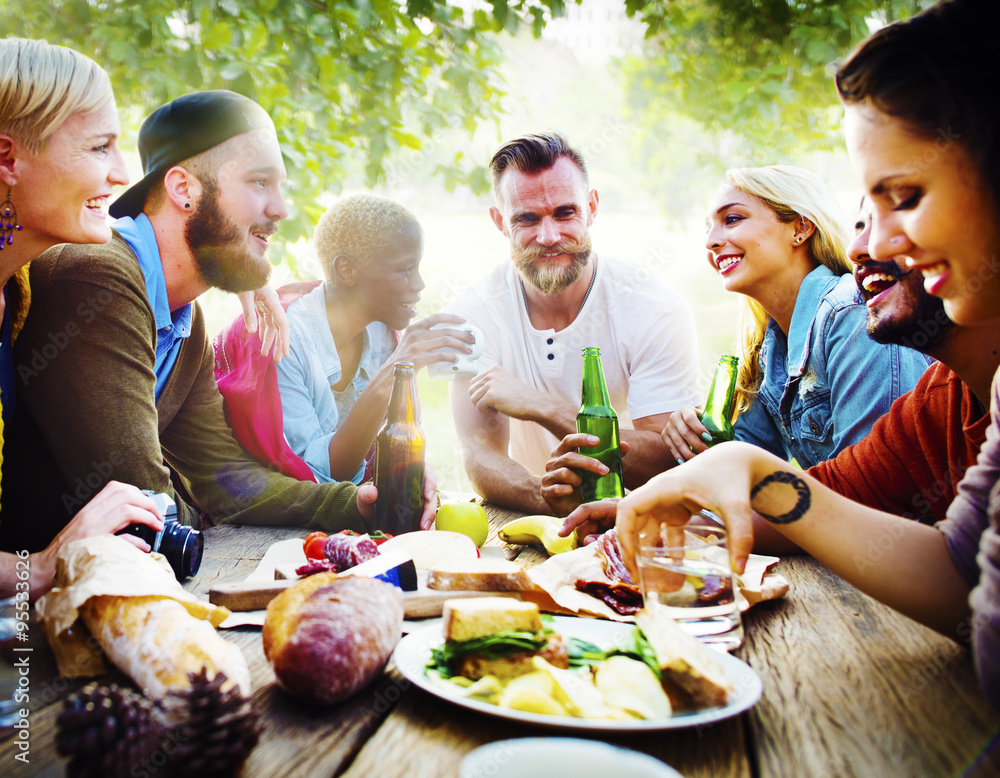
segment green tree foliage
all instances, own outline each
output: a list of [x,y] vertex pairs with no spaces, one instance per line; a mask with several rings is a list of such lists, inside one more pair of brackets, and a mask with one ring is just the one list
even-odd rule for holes
[[[564,12],[564,0],[494,0],[476,9],[452,0],[187,0],[51,0],[47,2],[0,1],[5,34],[39,38],[74,47],[94,58],[109,71],[123,115],[127,145],[134,144],[137,124],[147,112],[170,99],[193,90],[226,88],[248,95],[268,110],[275,122],[290,175],[286,191],[293,216],[282,225],[281,235],[290,242],[307,235],[321,212],[316,198],[325,191],[338,192],[348,172],[361,168],[366,185],[378,184],[392,155],[400,149],[421,149],[422,141],[443,128],[462,128],[471,134],[480,122],[497,115],[502,85],[498,76],[499,52],[494,33],[530,29],[537,37],[547,20]],[[466,161],[458,150],[443,171],[450,185],[466,184],[481,192],[489,185],[479,160]]]
[[684,172],[710,159],[720,169],[735,164],[769,164],[809,150],[828,150],[842,147],[839,109],[830,65],[847,54],[874,29],[889,21],[908,17],[931,4],[932,0],[625,0],[628,13],[646,24],[646,38],[643,55],[629,58],[623,65],[630,105],[645,134],[644,151],[651,160],[651,170]]

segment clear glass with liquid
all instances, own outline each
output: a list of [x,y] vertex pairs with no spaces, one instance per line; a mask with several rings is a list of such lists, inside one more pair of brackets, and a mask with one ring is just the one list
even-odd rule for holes
[[637,558],[644,604],[647,608],[660,610],[676,620],[682,628],[713,648],[722,651],[730,651],[741,646],[743,635],[735,576],[729,566],[726,530],[705,517],[695,516],[688,525],[681,527],[662,527],[660,536],[652,542],[648,538],[639,546]]

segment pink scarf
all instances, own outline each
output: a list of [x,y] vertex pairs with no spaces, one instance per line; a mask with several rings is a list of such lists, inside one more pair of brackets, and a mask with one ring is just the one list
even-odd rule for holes
[[[284,437],[282,408],[275,364],[271,356],[260,355],[261,343],[257,334],[246,332],[243,316],[239,316],[233,323],[219,334],[213,341],[215,351],[214,370],[219,389],[225,401],[226,416],[238,441],[257,460],[276,467],[279,471],[298,480],[316,482],[316,478],[307,464],[291,450]],[[276,290],[284,309],[295,300],[316,288],[322,282],[315,280],[288,284]]]

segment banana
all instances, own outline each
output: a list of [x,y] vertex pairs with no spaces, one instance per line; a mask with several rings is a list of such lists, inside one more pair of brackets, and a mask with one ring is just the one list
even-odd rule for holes
[[551,516],[541,515],[532,515],[515,519],[498,530],[498,537],[503,541],[511,544],[524,545],[536,545],[541,544],[550,555],[571,551],[578,547],[577,537],[575,532],[566,537],[559,537],[558,532],[564,520]]

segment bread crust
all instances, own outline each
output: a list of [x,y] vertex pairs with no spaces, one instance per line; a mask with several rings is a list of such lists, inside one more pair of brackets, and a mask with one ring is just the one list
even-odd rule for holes
[[450,599],[445,601],[443,608],[444,635],[446,640],[463,641],[486,636],[505,630],[517,630],[537,633],[543,629],[540,613],[537,605],[506,597],[482,597],[471,599]]
[[687,633],[672,619],[645,608],[636,615],[637,623],[656,653],[669,695],[669,683],[673,683],[691,697],[691,708],[723,707],[727,704],[729,692],[734,688],[723,668],[713,654],[712,650]]
[[526,572],[515,562],[499,559],[480,558],[473,560],[458,560],[440,563],[429,569],[427,577],[427,588],[437,590],[494,591],[524,591],[532,588],[533,584]]

